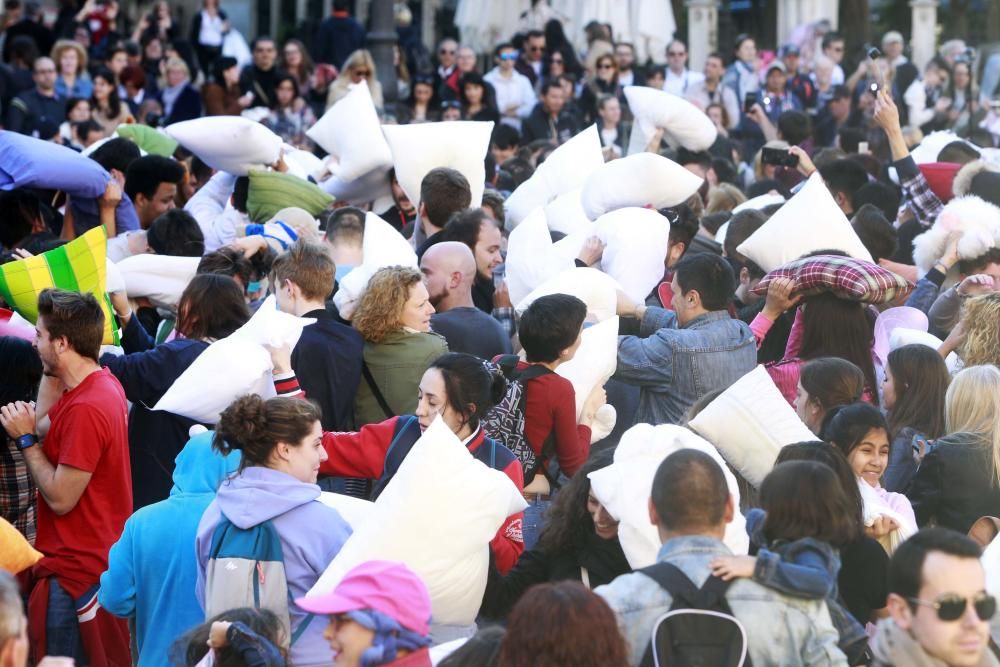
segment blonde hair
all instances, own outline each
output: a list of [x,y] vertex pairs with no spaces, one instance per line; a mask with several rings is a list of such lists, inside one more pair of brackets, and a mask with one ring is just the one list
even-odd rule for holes
[[327,99],[327,109],[347,94],[352,83],[351,72],[356,69],[362,67],[368,69],[368,75],[366,79],[370,94],[377,109],[381,109],[383,105],[383,99],[381,86],[377,78],[374,60],[370,52],[365,49],[359,49],[350,54],[341,68],[337,77],[331,85]]
[[415,268],[403,266],[391,266],[380,269],[372,276],[356,310],[352,323],[366,341],[373,344],[379,344],[391,333],[402,329],[401,319],[404,307],[410,297],[409,288],[423,280],[421,272]]
[[739,205],[748,200],[742,191],[734,185],[723,182],[709,189],[708,194],[708,202],[704,211],[709,214],[726,211],[731,211]]
[[81,77],[87,72],[88,57],[87,53],[83,46],[74,40],[62,39],[56,42],[51,51],[51,57],[55,64],[58,74],[62,76],[60,60],[62,54],[67,50],[73,50],[77,53],[78,59],[78,66],[74,76]]
[[989,364],[1000,365],[1000,291],[969,299],[964,306],[962,318],[965,329],[965,340],[962,347],[963,360],[967,366],[973,366]]
[[993,365],[980,365],[966,368],[954,377],[946,393],[946,426],[948,433],[967,433],[975,435],[984,445],[991,448],[992,476],[995,485],[1000,486],[1000,369]]
[[184,71],[187,78],[190,79],[191,75],[190,69],[185,61],[181,58],[176,56],[168,58],[164,67],[164,74],[170,70],[179,69]]

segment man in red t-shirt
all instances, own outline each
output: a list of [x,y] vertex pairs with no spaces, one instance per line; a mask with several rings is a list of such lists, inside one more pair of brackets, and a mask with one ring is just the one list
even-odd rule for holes
[[121,534],[132,505],[132,498],[127,429],[127,406],[124,391],[114,376],[97,362],[104,331],[104,315],[95,296],[48,288],[39,294],[36,348],[42,361],[44,374],[37,406],[19,401],[0,408],[0,422],[22,453],[39,492],[36,547],[45,556],[32,571],[34,580],[29,603],[30,637],[36,661],[47,655],[66,656],[91,664],[130,665],[127,625],[98,608],[96,596],[100,575],[107,567],[108,551]]

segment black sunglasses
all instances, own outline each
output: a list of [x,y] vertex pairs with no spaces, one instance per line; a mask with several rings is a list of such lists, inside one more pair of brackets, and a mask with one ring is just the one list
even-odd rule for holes
[[984,592],[972,598],[967,598],[954,594],[947,594],[934,601],[927,601],[916,598],[907,598],[911,603],[929,607],[935,609],[940,620],[948,622],[958,620],[964,615],[969,601],[971,601],[977,616],[980,620],[985,621],[992,619],[996,612],[997,603],[995,597]]

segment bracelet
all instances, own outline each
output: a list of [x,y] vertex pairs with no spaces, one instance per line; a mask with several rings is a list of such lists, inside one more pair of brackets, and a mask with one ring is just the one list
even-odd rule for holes
[[37,444],[38,442],[38,438],[36,434],[32,433],[28,433],[20,436],[15,439],[15,442],[19,450],[23,451]]

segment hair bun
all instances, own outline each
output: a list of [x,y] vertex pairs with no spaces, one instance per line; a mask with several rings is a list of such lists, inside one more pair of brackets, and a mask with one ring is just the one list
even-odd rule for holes
[[266,433],[267,423],[265,409],[265,400],[258,395],[252,394],[238,397],[221,413],[216,429],[214,440],[215,446],[225,453],[232,450],[241,450],[251,445]]

